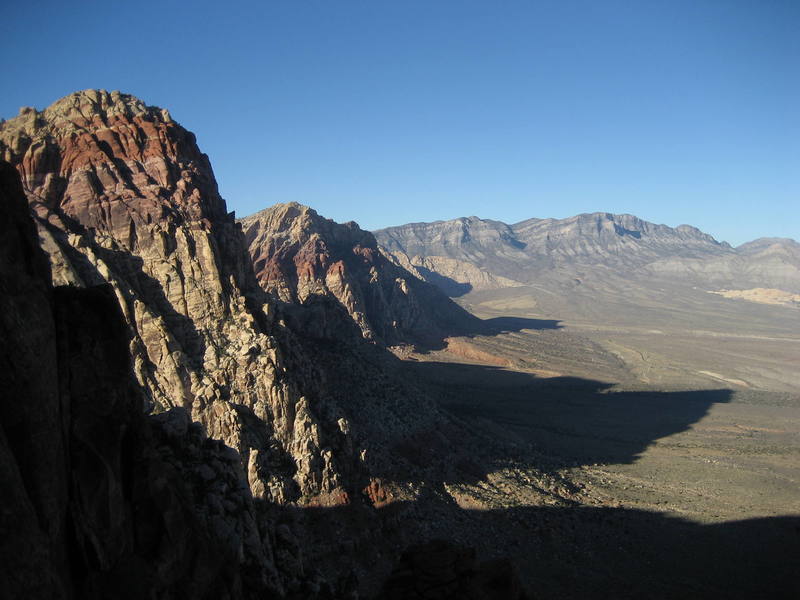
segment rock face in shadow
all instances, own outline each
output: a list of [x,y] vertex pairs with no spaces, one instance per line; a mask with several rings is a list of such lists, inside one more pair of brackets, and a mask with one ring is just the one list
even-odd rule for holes
[[366,338],[389,346],[404,344],[430,345],[440,343],[443,338],[475,327],[476,319],[451,301],[437,288],[424,282],[382,254],[372,234],[362,230],[354,222],[339,224],[318,215],[313,209],[294,203],[277,205],[240,220],[259,282],[263,289],[284,301],[306,303],[312,296],[326,296],[336,299],[346,310]]
[[0,554],[3,594],[15,598],[216,598],[287,597],[289,589],[306,591],[309,598],[326,588],[305,571],[300,553],[290,562],[280,557],[293,547],[291,531],[279,535],[276,527],[253,500],[237,452],[208,437],[182,407],[150,417],[144,414],[145,396],[132,374],[128,343],[130,335],[112,286],[52,288],[46,257],[36,243],[36,231],[17,175],[9,164],[0,162],[0,196],[5,214],[0,223],[0,335],[0,395]]
[[[800,588],[796,575],[800,563],[797,552],[800,522],[797,515],[702,525],[655,512],[635,510],[578,506],[574,507],[509,507],[498,510],[466,510],[461,513],[466,532],[464,541],[415,544],[406,551],[388,579],[379,598],[523,598],[515,582],[518,576],[527,585],[527,598],[582,600],[637,599],[672,600],[678,598],[707,599],[797,598]],[[474,559],[473,547],[485,550],[486,546],[498,546],[520,566],[518,571],[502,558],[483,562]]]
[[509,560],[498,560],[478,563],[474,549],[461,547],[443,540],[435,540],[424,544],[415,545],[405,550],[398,564],[384,585],[381,597],[386,600],[454,600],[458,599],[479,600],[525,600],[526,596],[513,565]]

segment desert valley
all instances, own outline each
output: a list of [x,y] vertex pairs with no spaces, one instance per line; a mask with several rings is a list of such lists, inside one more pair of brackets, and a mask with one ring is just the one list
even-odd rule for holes
[[795,598],[800,589],[800,243],[787,238],[763,238],[733,247],[689,225],[657,225],[628,214],[590,213],[564,219],[534,218],[512,224],[472,216],[365,231],[354,222],[337,223],[298,203],[283,203],[238,219],[220,195],[210,161],[191,134],[165,110],[118,91],[88,90],[68,95],[44,110],[26,108],[0,125],[2,232],[0,463],[2,588],[10,598],[499,598]]

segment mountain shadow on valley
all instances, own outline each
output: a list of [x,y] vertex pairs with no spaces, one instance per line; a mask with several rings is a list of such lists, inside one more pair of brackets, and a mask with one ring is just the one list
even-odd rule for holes
[[445,323],[439,332],[432,333],[424,342],[416,345],[417,350],[423,353],[433,350],[442,350],[448,346],[448,338],[457,337],[474,338],[480,336],[496,336],[508,333],[516,333],[525,330],[532,330],[536,331],[562,329],[561,321],[552,319],[539,319],[507,316],[481,319],[454,304],[459,311],[463,312],[464,317],[457,322]]
[[407,361],[402,364],[409,377],[429,388],[443,407],[465,421],[496,429],[501,428],[512,442],[533,448],[545,455],[551,468],[599,463],[631,464],[656,440],[688,429],[706,415],[714,404],[730,402],[733,391],[726,389],[680,391],[615,391],[610,383],[574,377],[539,378],[532,374],[491,366],[457,363]]
[[539,319],[505,316],[486,319],[482,319],[482,325],[484,329],[484,333],[488,335],[498,335],[503,333],[518,332],[524,330],[545,330],[562,329],[561,320],[545,319]]
[[[356,563],[375,565],[377,547],[382,565],[359,576],[363,597],[384,600],[399,598],[552,598],[584,600],[616,599],[672,600],[676,598],[705,599],[797,598],[800,591],[800,516],[785,516],[703,524],[648,511],[621,508],[524,506],[486,510],[458,508],[444,493],[416,502],[397,502],[375,509],[358,502],[340,507],[270,507],[278,522],[306,532],[317,546],[331,548],[325,562],[340,562],[343,575]],[[433,541],[456,552],[456,561],[448,560],[447,552],[421,553],[400,565],[400,556]],[[477,570],[492,562],[499,580],[480,586],[481,594],[472,589]],[[330,545],[330,537],[341,537],[342,532],[350,532],[349,545],[356,553],[344,556],[337,545]],[[506,596],[500,591],[508,588],[509,579],[519,579],[524,592]],[[386,566],[394,562],[394,571]]]
[[400,361],[388,351],[352,336],[343,336],[335,323],[354,327],[344,313],[324,327],[303,327],[298,317],[308,313],[307,305],[290,321],[295,331],[306,335],[303,345],[306,360],[319,365],[340,365],[342,353],[349,352],[358,358],[345,369],[329,369],[326,380],[329,400],[346,411],[358,427],[369,432],[378,426],[368,416],[376,404],[390,409],[401,428],[412,405],[406,406],[397,399],[420,399],[413,410],[429,410],[428,427],[411,427],[390,447],[391,461],[373,465],[373,476],[391,481],[424,480],[433,491],[449,484],[475,484],[483,481],[501,464],[516,461],[542,472],[556,474],[561,468],[600,463],[632,464],[654,441],[686,430],[706,416],[713,405],[730,402],[733,392],[727,389],[679,391],[616,391],[611,383],[575,377],[540,378],[533,374],[484,365],[422,361]]

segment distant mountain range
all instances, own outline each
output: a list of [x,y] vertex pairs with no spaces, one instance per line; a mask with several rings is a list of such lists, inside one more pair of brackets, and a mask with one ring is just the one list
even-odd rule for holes
[[795,292],[800,291],[800,244],[791,239],[762,238],[734,248],[689,225],[681,225],[675,228],[648,222],[629,214],[591,213],[563,219],[530,219],[511,225],[498,221],[469,217],[429,223],[413,223],[375,231],[378,242],[399,262],[456,297],[472,289],[480,290],[531,284],[546,279],[565,280],[590,272],[594,275],[602,273],[636,279],[662,277],[716,289],[722,287],[770,287]]

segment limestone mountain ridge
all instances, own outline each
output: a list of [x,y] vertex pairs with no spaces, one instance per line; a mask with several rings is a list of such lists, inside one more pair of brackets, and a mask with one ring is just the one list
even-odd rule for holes
[[691,280],[733,285],[738,277],[741,285],[750,285],[760,278],[761,284],[795,288],[800,285],[800,265],[793,240],[758,241],[735,248],[689,225],[673,227],[651,223],[629,214],[590,213],[563,219],[530,219],[510,225],[498,221],[469,217],[430,223],[414,223],[384,229],[374,232],[379,243],[401,263],[422,266],[452,280],[452,284],[478,289],[521,286],[548,279],[580,277],[587,272],[634,277],[672,274]]

